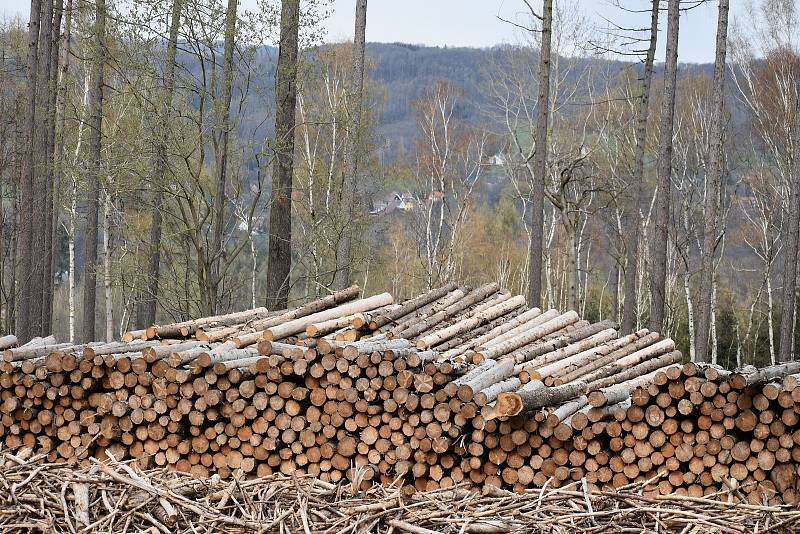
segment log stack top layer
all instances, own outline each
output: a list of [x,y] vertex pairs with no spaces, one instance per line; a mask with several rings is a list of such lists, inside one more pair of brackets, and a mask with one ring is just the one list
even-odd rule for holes
[[401,484],[405,491],[428,490],[460,484],[476,487],[499,486],[515,490],[582,480],[592,488],[617,487],[647,481],[648,491],[699,496],[713,494],[753,502],[798,503],[798,465],[800,461],[800,365],[734,372],[684,363],[672,340],[644,329],[622,336],[612,321],[584,321],[573,311],[528,309],[524,300],[493,283],[477,287],[447,285],[400,303],[387,293],[362,298],[357,285],[289,310],[271,311],[263,308],[147,328],[127,333],[120,342],[75,345],[41,337],[19,347],[12,335],[0,339],[4,351],[0,371],[0,437],[8,448],[40,451],[50,459],[86,463],[92,458],[134,459],[144,467],[159,466],[203,476],[213,473],[263,476],[276,472],[313,475],[332,483],[344,478],[368,488],[375,481]]

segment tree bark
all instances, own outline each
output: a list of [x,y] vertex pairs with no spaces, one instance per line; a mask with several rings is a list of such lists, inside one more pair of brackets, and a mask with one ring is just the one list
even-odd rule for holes
[[719,194],[722,177],[722,150],[725,126],[724,109],[724,84],[726,59],[729,0],[720,0],[719,6],[714,77],[713,81],[712,120],[710,130],[710,143],[708,159],[708,170],[706,174],[706,185],[703,242],[698,318],[695,347],[695,362],[707,362],[712,300],[714,261],[717,237],[716,226],[718,215]]
[[663,332],[666,295],[666,278],[669,219],[671,196],[672,144],[674,125],[679,29],[680,9],[680,0],[670,0],[668,6],[668,20],[666,49],[664,97],[662,109],[657,170],[657,199],[655,237],[653,242],[651,284],[650,330]]
[[529,307],[538,307],[542,306],[541,295],[542,262],[544,231],[544,192],[547,164],[547,144],[550,101],[551,42],[552,28],[553,0],[543,0],[541,43],[539,58],[537,111],[537,119],[535,132],[533,165],[534,169],[531,187],[531,243],[528,260],[528,284],[527,299]]
[[162,212],[164,208],[163,195],[159,188],[165,186],[168,161],[166,146],[168,126],[171,113],[175,82],[175,71],[177,44],[182,5],[182,0],[173,0],[164,71],[164,94],[156,138],[155,155],[150,183],[151,188],[154,188],[153,197],[153,209],[149,240],[149,253],[146,280],[147,287],[141,294],[137,304],[137,324],[141,329],[156,323],[157,297],[159,289],[159,281],[162,223]]
[[43,238],[42,247],[44,254],[42,270],[42,334],[51,331],[54,284],[54,249],[55,237],[54,229],[55,209],[54,194],[56,190],[54,184],[57,165],[55,145],[56,125],[56,107],[59,84],[62,79],[59,75],[61,25],[64,12],[64,0],[56,0],[53,10],[53,21],[49,41],[49,83],[46,128],[46,151],[45,155],[47,159],[43,205]]
[[217,112],[219,115],[217,119],[219,144],[216,156],[216,176],[214,210],[211,243],[209,254],[209,272],[205,294],[201,301],[205,303],[202,311],[204,315],[210,315],[216,313],[219,286],[220,282],[220,264],[223,260],[224,252],[223,236],[224,238],[227,173],[230,132],[232,128],[230,118],[230,108],[232,97],[233,75],[233,55],[235,44],[238,0],[228,0],[225,25],[225,37],[223,59],[223,80],[221,102]]
[[336,262],[336,273],[334,279],[334,289],[343,289],[349,285],[352,259],[352,238],[355,230],[354,219],[354,204],[359,160],[358,155],[362,119],[366,21],[367,7],[367,0],[356,0],[355,28],[352,55],[352,81],[353,86],[351,96],[352,114],[348,126],[349,130],[345,152],[345,167],[342,191],[342,209],[346,225],[341,238],[337,243]]
[[267,279],[267,307],[271,309],[286,308],[290,283],[292,222],[291,224],[295,114],[297,93],[296,88],[298,49],[299,15],[299,0],[282,0],[279,51],[276,79],[275,163],[273,168],[272,187],[272,199],[270,212]]
[[31,308],[33,296],[31,289],[33,277],[31,273],[33,250],[33,223],[31,215],[33,211],[35,159],[34,140],[36,133],[36,97],[39,56],[38,52],[40,25],[41,0],[31,0],[29,27],[26,91],[25,126],[25,138],[21,141],[25,148],[23,157],[20,190],[19,226],[20,236],[18,247],[19,267],[17,271],[19,279],[15,280],[18,296],[16,304],[15,322],[17,327],[17,336],[21,343],[25,343],[34,335],[35,329],[31,321]]
[[622,328],[624,335],[633,332],[637,321],[637,279],[638,271],[640,231],[641,223],[639,210],[642,199],[642,190],[644,178],[644,157],[646,146],[647,123],[649,112],[649,100],[658,30],[659,0],[652,0],[649,48],[646,54],[642,84],[642,91],[637,110],[636,142],[631,180],[629,186],[632,191],[630,195],[630,203],[628,207],[625,244],[626,260],[624,275],[624,294]]
[[105,59],[105,45],[106,5],[105,0],[96,0],[96,7],[94,29],[94,45],[89,102],[89,136],[87,210],[84,245],[83,294],[83,313],[82,338],[86,342],[96,339],[95,333],[97,268],[99,195],[102,168],[101,151],[102,144],[103,78]]
[[785,248],[784,271],[784,279],[782,295],[782,313],[780,329],[780,339],[778,361],[787,362],[793,360],[794,348],[794,325],[796,297],[796,289],[798,246],[800,239],[800,80],[795,80],[795,112],[793,133],[794,139],[794,146],[790,187],[790,195],[789,224]]

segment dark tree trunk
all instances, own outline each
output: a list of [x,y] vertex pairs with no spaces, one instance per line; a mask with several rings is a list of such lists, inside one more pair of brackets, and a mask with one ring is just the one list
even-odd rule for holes
[[105,0],[96,0],[96,8],[94,30],[94,44],[89,101],[89,138],[87,200],[87,218],[85,226],[83,283],[83,339],[87,342],[95,339],[96,303],[96,281],[98,237],[99,192],[102,169],[101,155],[103,99],[103,74],[105,59],[105,41],[106,7]]
[[642,92],[637,109],[636,142],[631,180],[629,184],[629,204],[626,216],[627,221],[625,242],[626,260],[624,275],[624,295],[622,329],[625,334],[631,333],[635,328],[637,320],[637,282],[639,254],[640,226],[640,207],[642,200],[642,190],[644,179],[644,155],[646,147],[647,124],[649,112],[649,98],[657,40],[659,7],[659,0],[652,0],[651,12],[650,39],[645,61],[642,85]]
[[[58,65],[58,75],[56,87],[55,101],[54,142],[54,161],[53,192],[51,199],[51,207],[52,217],[50,223],[51,254],[50,261],[50,295],[51,301],[53,294],[53,282],[55,274],[55,248],[57,241],[57,232],[59,216],[57,208],[56,195],[60,194],[63,175],[65,146],[65,130],[67,85],[66,80],[69,68],[71,49],[71,33],[73,6],[73,0],[67,0],[67,4],[63,14],[64,20],[64,31],[61,40],[61,52],[63,56]],[[63,4],[63,0],[59,0],[59,4]]]
[[273,167],[272,186],[272,198],[270,210],[267,285],[267,306],[271,309],[281,309],[287,306],[290,281],[292,223],[291,225],[294,140],[299,19],[299,0],[282,0],[282,9],[280,25],[280,38],[276,80],[275,162]]
[[726,59],[729,0],[720,0],[719,6],[712,102],[712,118],[709,135],[710,141],[706,179],[704,222],[698,320],[695,346],[697,362],[706,362],[709,344],[713,281],[714,260],[717,238],[717,224],[722,176],[722,151],[725,128],[724,105],[724,84]]
[[43,321],[45,307],[50,307],[44,301],[46,274],[49,270],[49,257],[47,251],[47,224],[45,220],[48,186],[52,172],[52,153],[49,149],[50,131],[51,75],[52,38],[53,26],[53,0],[42,0],[38,52],[38,74],[36,94],[37,120],[34,142],[36,152],[33,179],[33,190],[34,194],[30,219],[33,226],[33,235],[30,286],[31,290],[28,319],[31,324],[31,335],[41,335],[45,334]]
[[793,133],[793,148],[792,175],[790,185],[790,197],[789,224],[786,237],[784,265],[784,281],[782,295],[782,313],[780,329],[780,340],[778,358],[778,362],[787,362],[793,360],[794,346],[796,287],[798,251],[798,241],[800,241],[800,80],[796,80],[795,85],[795,112]]
[[33,219],[34,176],[36,163],[34,141],[36,134],[36,96],[38,72],[38,50],[40,27],[41,0],[31,0],[28,49],[25,118],[25,135],[22,141],[24,148],[20,189],[20,203],[18,215],[19,229],[18,251],[19,265],[16,283],[17,293],[16,334],[22,344],[32,337],[35,330],[31,321],[31,307],[34,294],[32,290],[33,278],[31,271],[33,261]]
[[341,290],[349,286],[352,260],[352,238],[355,231],[354,218],[354,205],[358,166],[358,151],[360,146],[361,120],[362,116],[366,21],[367,9],[367,0],[356,0],[355,28],[352,55],[352,92],[351,96],[352,110],[345,154],[345,166],[342,195],[342,209],[344,213],[346,225],[342,237],[337,244],[336,263],[336,272],[334,280],[334,289]]
[[539,54],[537,119],[534,137],[533,176],[531,187],[531,243],[528,260],[528,277],[527,300],[530,307],[541,306],[542,276],[542,252],[544,233],[544,192],[547,168],[548,132],[550,105],[550,83],[553,0],[543,0],[541,43]]
[[164,71],[164,94],[159,121],[157,125],[155,153],[150,184],[153,209],[149,240],[149,250],[146,274],[146,286],[137,302],[137,322],[140,329],[155,324],[159,283],[162,226],[162,212],[164,208],[163,193],[167,180],[168,159],[166,145],[174,93],[175,81],[175,68],[178,36],[182,6],[182,0],[173,0]]
[[207,284],[205,295],[201,302],[205,303],[202,312],[208,315],[214,315],[216,311],[220,278],[220,264],[223,260],[224,252],[224,237],[226,194],[228,153],[229,149],[229,136],[231,128],[230,113],[233,79],[233,55],[235,47],[235,39],[237,15],[237,0],[229,0],[226,13],[221,104],[218,108],[217,126],[218,150],[215,156],[216,164],[216,177],[213,220]]
[[55,157],[56,104],[59,84],[59,45],[61,33],[61,25],[64,8],[64,0],[55,0],[54,17],[51,31],[50,40],[49,84],[46,129],[47,143],[45,156],[48,162],[46,166],[43,219],[42,223],[43,231],[42,247],[44,255],[44,264],[42,268],[42,292],[41,297],[42,307],[41,312],[42,334],[51,333],[52,312],[54,285],[54,259],[53,246],[55,241],[53,237],[54,229],[54,181],[58,163]]
[[680,10],[680,0],[669,0],[665,69],[665,82],[661,121],[657,170],[657,203],[655,229],[655,237],[653,243],[653,266],[651,276],[651,289],[650,330],[663,333],[666,296],[666,276],[671,194],[671,181],[675,103]]

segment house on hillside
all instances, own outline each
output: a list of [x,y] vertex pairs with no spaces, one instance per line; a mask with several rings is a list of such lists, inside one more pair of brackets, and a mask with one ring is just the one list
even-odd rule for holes
[[413,195],[407,191],[401,194],[396,191],[393,191],[382,199],[374,202],[370,214],[375,215],[392,213],[398,210],[406,212],[413,210],[415,205],[415,199]]

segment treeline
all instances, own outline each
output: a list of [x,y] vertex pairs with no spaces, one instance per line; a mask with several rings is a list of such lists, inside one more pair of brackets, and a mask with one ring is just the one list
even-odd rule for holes
[[[262,305],[277,309],[357,281],[366,292],[389,290],[402,298],[453,280],[475,285],[492,279],[528,297],[530,305],[575,309],[590,319],[615,319],[625,332],[647,327],[673,336],[688,357],[733,366],[792,358],[794,346],[800,167],[798,163],[798,57],[793,48],[793,2],[756,3],[749,28],[728,28],[726,0],[720,2],[715,69],[676,63],[679,29],[686,5],[677,0],[647,2],[649,27],[617,42],[591,25],[573,0],[545,0],[520,7],[531,12],[517,26],[526,41],[485,51],[428,49],[396,44],[364,46],[366,0],[357,2],[355,43],[322,44],[319,3],[290,0],[261,4],[257,12],[242,10],[235,0],[32,0],[30,24],[7,22],[0,37],[0,175],[2,190],[0,317],[3,329],[24,338],[50,332],[74,340],[117,337],[125,330]],[[661,39],[667,41],[663,65],[655,54]],[[625,49],[635,58],[624,63],[617,58]]]

